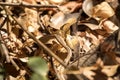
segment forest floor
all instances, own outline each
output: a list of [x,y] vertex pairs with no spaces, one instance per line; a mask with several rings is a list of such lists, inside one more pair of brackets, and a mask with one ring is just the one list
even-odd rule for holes
[[120,23],[120,14],[119,16],[120,9],[119,0],[1,0],[0,3],[0,80],[120,80],[120,29],[119,31]]

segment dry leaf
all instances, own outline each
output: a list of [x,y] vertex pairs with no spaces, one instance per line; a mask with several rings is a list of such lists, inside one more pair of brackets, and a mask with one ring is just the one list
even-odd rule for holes
[[39,36],[40,35],[40,31],[38,31],[39,26],[40,27],[37,21],[37,11],[31,9],[25,8],[25,15],[21,16],[19,19],[19,20],[21,23],[22,24],[26,27],[28,31],[34,33],[34,35]]
[[36,0],[22,0],[22,2],[26,4],[27,3],[32,4],[36,4]]
[[100,40],[99,37],[97,37],[94,35],[90,33],[89,36],[90,34],[90,38],[93,40],[91,40],[94,45],[99,45],[100,44]]
[[45,44],[53,44],[53,41],[57,42],[54,36],[52,35],[45,35],[41,37],[40,40],[41,41]]
[[81,8],[82,7],[82,3],[80,2],[73,1],[69,2],[61,6],[60,5],[60,10],[62,10],[64,12],[68,13],[71,12],[69,13],[76,11],[76,10]]
[[84,0],[82,7],[83,11],[90,17],[92,17],[93,11],[92,12],[93,4],[93,0]]
[[117,26],[112,22],[108,20],[103,22],[103,27],[108,33],[112,33],[120,28],[117,27],[119,26]]
[[112,76],[116,73],[119,66],[120,65],[115,65],[111,66],[104,66],[102,70],[100,70],[108,76]]
[[77,37],[78,36],[75,36],[67,35],[66,40],[67,44],[70,48],[74,50],[78,47],[79,43],[79,41]]
[[91,66],[93,67],[88,67],[84,68],[83,72],[83,76],[84,74],[88,79],[93,80],[95,79],[92,77],[96,75],[96,73],[91,70],[97,70],[97,67]]
[[120,57],[117,57],[116,55],[115,59],[120,65]]
[[93,17],[98,17],[103,19],[111,17],[115,14],[114,10],[112,9],[110,5],[106,2],[101,2],[103,3],[99,4],[92,8],[94,9],[92,9],[93,15],[92,13]]
[[50,19],[51,23],[51,25],[50,23],[51,27],[55,28],[56,29],[60,29],[65,23],[64,19],[65,17],[64,13],[60,12],[57,13]]
[[66,2],[66,0],[48,0],[51,2],[49,3],[56,4],[62,4]]
[[51,22],[50,26],[56,29],[60,29],[63,25],[68,23],[71,24],[72,22],[72,24],[76,22],[77,18],[79,17],[79,13],[67,14],[62,13],[64,12],[60,12],[56,13],[50,20]]
[[49,0],[36,0],[36,2],[40,3],[42,5],[50,5]]
[[24,58],[20,58],[19,57],[20,61],[24,62],[28,62],[28,57],[22,57]]
[[43,15],[45,16],[41,16],[41,18],[43,25],[47,27],[48,26],[50,22],[49,23],[50,17],[47,15]]
[[83,38],[83,43],[84,41],[83,48],[87,53],[91,48],[91,44],[93,44],[87,39]]
[[102,29],[98,29],[96,30],[97,34],[98,34],[102,36],[105,36],[103,37],[110,35],[105,31],[107,30]]
[[82,25],[86,25],[88,27],[92,30],[100,29],[102,28],[98,25],[89,23],[81,23]]
[[74,24],[76,23],[77,19],[75,18],[71,18],[67,20],[65,24],[65,26],[64,24],[61,28],[61,31],[64,37],[65,35],[65,38],[67,34],[70,34],[70,27]]
[[115,42],[110,40],[108,41],[103,42],[103,44],[101,46],[101,51],[104,52],[109,52],[113,51],[113,50],[115,47]]

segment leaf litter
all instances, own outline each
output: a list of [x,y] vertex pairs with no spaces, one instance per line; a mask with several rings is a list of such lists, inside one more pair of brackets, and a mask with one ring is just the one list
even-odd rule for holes
[[[120,45],[119,24],[120,20],[118,14],[120,12],[116,10],[119,9],[119,0],[62,0],[9,0],[5,1],[1,1],[0,4],[0,42],[1,40],[0,49],[0,57],[1,55],[0,64],[0,68],[5,69],[4,74],[0,76],[6,80],[29,80],[33,74],[33,79],[37,78],[38,80],[39,76],[33,72],[37,71],[41,74],[38,66],[42,65],[42,68],[45,68],[47,71],[42,70],[45,75],[40,78],[43,80],[48,80],[46,79],[53,80],[120,80],[120,75],[119,71],[120,65]],[[30,60],[31,62],[30,64],[33,64],[30,58],[33,57],[38,57],[38,56],[45,60],[46,63],[42,62],[43,61],[34,62],[36,68],[31,68],[32,65],[29,65]],[[44,67],[48,66],[48,70]],[[112,5],[115,4],[116,6]]]

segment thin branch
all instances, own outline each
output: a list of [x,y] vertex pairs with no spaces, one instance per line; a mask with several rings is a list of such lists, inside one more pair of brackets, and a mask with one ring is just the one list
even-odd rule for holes
[[31,7],[40,8],[59,8],[57,6],[53,5],[43,5],[37,4],[33,5],[35,4],[30,4],[18,3],[10,3],[4,2],[0,2],[0,5],[3,6],[21,6],[31,8]]
[[97,50],[98,50],[99,46],[100,45],[95,45],[97,46],[94,46],[91,48],[92,49],[87,52],[83,53],[84,55],[79,56],[69,65],[72,65],[78,60],[81,58],[85,57],[86,56],[94,55]]
[[67,65],[62,61],[64,60],[62,60],[56,55],[54,54],[56,53],[54,53],[45,45],[39,40],[35,38],[35,36],[28,31],[25,27],[25,26],[22,25],[16,18],[17,17],[12,16],[12,13],[9,9],[5,8],[6,12],[14,19],[21,28],[22,29],[36,42],[37,42],[38,46],[41,47],[48,52],[49,55],[53,57],[60,63],[61,63],[61,65],[65,66],[63,67],[67,67]]
[[7,19],[6,17],[1,17],[3,18],[0,22],[0,29],[3,27]]
[[12,64],[16,69],[16,70],[20,70],[20,68],[12,58],[11,56],[10,59],[10,60]]
[[67,50],[68,54],[65,60],[65,63],[68,64],[72,56],[72,52],[70,48],[68,47],[63,38],[59,35],[55,34],[55,36],[58,42]]
[[[9,63],[10,62],[9,55],[8,56],[9,52],[3,41],[1,33],[0,34],[0,51],[2,55],[3,58],[5,56],[7,62]],[[6,17],[2,17],[4,18],[0,23],[0,31],[1,29],[4,25],[6,22],[7,18]]]
[[1,52],[3,56],[2,57],[6,56],[5,57],[7,62],[9,63],[10,62],[9,53],[9,52],[2,39],[2,35],[0,33],[0,52]]

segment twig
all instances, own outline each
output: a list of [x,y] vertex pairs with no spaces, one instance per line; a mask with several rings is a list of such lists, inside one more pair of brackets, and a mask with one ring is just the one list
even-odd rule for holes
[[40,14],[38,9],[37,8],[38,13],[37,14],[37,22],[44,31],[45,29],[42,23],[41,24],[41,20],[39,16]]
[[57,6],[53,5],[43,5],[37,4],[33,5],[35,4],[30,4],[18,3],[10,3],[4,2],[0,2],[0,5],[3,6],[21,6],[31,8],[31,7],[40,8],[59,8]]
[[7,62],[9,63],[10,62],[9,53],[9,52],[2,39],[2,35],[0,33],[0,50],[4,58],[5,55],[5,57]]
[[77,57],[70,65],[71,65],[81,58],[89,55],[89,56],[95,54],[96,50],[97,51],[99,47],[99,45],[95,45],[97,46],[94,46],[90,49],[92,50],[88,50],[90,51],[84,53],[84,55],[80,56]]
[[[7,48],[3,41],[2,36],[0,33],[0,50],[3,58],[5,56],[7,62],[9,63],[10,61],[8,53],[9,55],[9,53]],[[4,18],[3,20],[0,24],[0,30],[4,25],[5,23],[7,18],[5,16],[5,20]]]
[[59,43],[67,50],[68,54],[65,60],[65,63],[68,64],[72,56],[72,51],[71,50],[67,45],[62,37],[56,34],[55,35],[55,36]]
[[9,37],[11,33],[11,29],[9,19],[7,15],[7,32]]
[[62,78],[58,71],[56,66],[54,65],[56,64],[53,64],[53,68],[56,74],[56,76],[58,79],[59,80],[63,80],[63,76]]
[[62,60],[56,55],[54,54],[56,53],[54,53],[45,45],[39,40],[34,37],[34,35],[27,31],[28,30],[24,27],[26,26],[23,26],[13,15],[12,17],[12,13],[9,9],[5,8],[6,12],[14,19],[21,28],[22,29],[36,42],[37,42],[39,47],[41,47],[48,52],[48,54],[56,59],[62,66],[67,67],[67,65],[62,61],[64,60]]
[[2,17],[4,18],[0,23],[0,29],[3,27],[7,19],[6,17]]
[[20,70],[19,66],[18,66],[14,60],[13,61],[12,57],[10,57],[10,60],[13,65],[16,69],[16,70]]

